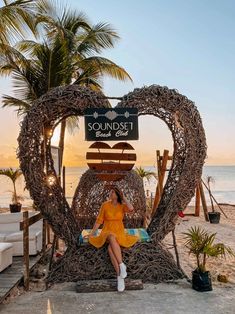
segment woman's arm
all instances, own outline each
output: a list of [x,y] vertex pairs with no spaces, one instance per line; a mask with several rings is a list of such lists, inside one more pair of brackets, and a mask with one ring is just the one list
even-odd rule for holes
[[97,230],[98,230],[100,225],[102,224],[96,222],[95,223],[89,235],[89,236],[93,236]]
[[131,204],[127,198],[123,195],[123,197],[122,197],[125,204],[126,204],[127,210],[128,212],[132,212],[134,209],[133,205]]
[[99,226],[102,225],[96,222],[95,223],[90,233],[84,236],[84,238],[89,238],[90,236],[94,236],[95,232],[99,229]]
[[98,229],[101,224],[103,224],[104,220],[104,205],[103,203],[101,207],[95,223],[88,237],[91,236],[93,236]]

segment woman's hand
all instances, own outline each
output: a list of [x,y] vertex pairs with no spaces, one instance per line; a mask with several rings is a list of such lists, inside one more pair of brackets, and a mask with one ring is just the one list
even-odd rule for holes
[[99,223],[95,223],[92,230],[91,230],[89,234],[86,235],[82,238],[87,239],[89,239],[89,237],[94,236],[95,236],[95,234],[98,229],[100,225]]
[[95,235],[93,234],[95,233],[91,232],[90,233],[84,236],[83,238],[86,239],[90,239],[88,238]]
[[121,192],[122,194],[122,199],[126,204],[127,200],[123,192]]
[[131,212],[135,209],[134,208],[127,198],[123,195],[123,200],[127,207],[129,212]]

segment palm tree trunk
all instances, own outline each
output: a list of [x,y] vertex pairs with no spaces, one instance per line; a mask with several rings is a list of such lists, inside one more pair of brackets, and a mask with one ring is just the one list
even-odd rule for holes
[[196,255],[196,257],[198,269],[200,269],[200,264],[199,255]]
[[203,271],[206,271],[206,266],[205,268],[206,262],[206,255],[204,252],[203,257]]
[[63,119],[61,123],[60,136],[59,142],[60,154],[60,168],[62,168],[63,162],[64,145],[65,137],[66,123],[66,119],[64,119],[64,121]]
[[16,185],[14,181],[13,182],[13,190],[14,188],[13,195],[13,204],[17,204],[17,198]]

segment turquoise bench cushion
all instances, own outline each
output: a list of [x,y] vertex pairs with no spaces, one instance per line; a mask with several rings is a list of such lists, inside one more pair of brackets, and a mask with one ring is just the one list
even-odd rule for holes
[[[150,240],[150,238],[146,230],[147,229],[142,228],[132,229],[128,228],[130,229],[125,229],[126,232],[130,235],[134,235],[138,237],[138,242],[149,242]],[[91,229],[84,229],[81,234],[79,238],[79,240],[80,244],[84,244],[88,243],[88,238],[83,239],[85,238],[83,237],[87,235],[91,232]],[[101,231],[101,229],[99,229],[95,232],[95,236],[99,235]]]

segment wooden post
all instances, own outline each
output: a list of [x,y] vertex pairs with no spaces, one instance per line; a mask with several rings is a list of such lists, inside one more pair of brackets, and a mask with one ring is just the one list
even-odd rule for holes
[[197,184],[196,188],[195,203],[195,216],[198,217],[200,216],[200,191],[199,184]]
[[153,206],[152,215],[153,216],[156,210],[161,198],[163,190],[163,185],[166,171],[167,163],[169,155],[169,151],[168,150],[164,150],[162,158],[162,161],[161,159],[160,152],[158,149],[157,154],[157,158],[158,176],[158,182],[156,192],[156,194]]
[[24,227],[23,230],[23,239],[24,257],[24,286],[26,290],[29,290],[29,223],[28,221],[29,215],[28,211],[24,211],[23,214]]
[[160,189],[161,173],[161,167],[160,152],[158,149],[156,152],[157,165],[158,181],[156,189],[155,197],[152,209],[152,216],[153,216],[155,209],[157,206],[160,200],[160,191],[161,187]]
[[162,179],[161,186],[161,195],[163,191],[163,184],[165,176],[167,164],[169,153],[169,151],[168,150],[164,150],[162,159],[161,176],[161,181]]
[[208,214],[208,210],[207,206],[204,192],[201,180],[200,179],[199,186],[200,192],[202,205],[204,213],[205,220],[208,221],[209,221]]
[[[65,197],[66,193],[66,168],[64,165],[62,168],[62,187],[64,195]],[[59,249],[59,239],[60,238],[56,237],[55,248],[58,249]]]
[[63,166],[62,171],[62,178],[63,186],[62,186],[64,194],[65,196],[66,190],[66,182],[65,178],[66,170],[65,166]]

